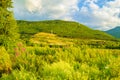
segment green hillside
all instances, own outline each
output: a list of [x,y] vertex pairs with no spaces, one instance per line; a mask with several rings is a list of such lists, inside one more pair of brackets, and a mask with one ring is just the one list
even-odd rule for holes
[[117,38],[120,38],[120,26],[119,26],[115,28],[107,31],[106,32],[111,35]]
[[17,21],[18,24],[20,29],[20,33],[22,34],[22,38],[25,37],[29,37],[27,36],[32,35],[39,32],[43,32],[52,33],[56,34],[61,37],[75,38],[86,39],[96,39],[107,40],[111,40],[115,39],[111,36],[101,31],[95,30],[93,30],[84,25],[83,25],[79,23],[70,21],[54,20],[49,20],[47,21]]

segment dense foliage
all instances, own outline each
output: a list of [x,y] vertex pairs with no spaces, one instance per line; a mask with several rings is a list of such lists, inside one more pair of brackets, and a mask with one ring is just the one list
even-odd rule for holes
[[[120,63],[119,65],[120,57],[120,50],[102,49],[93,49],[85,45],[80,46],[82,47],[74,46],[69,46],[60,48],[56,47],[52,47],[44,46],[46,47],[34,46],[26,46],[26,47],[21,44],[18,44],[18,46],[15,50],[15,54],[13,55],[6,54],[6,52],[5,51],[5,56],[1,57],[8,62],[0,62],[0,66],[1,70],[4,69],[1,72],[1,76],[0,80],[97,80],[119,80],[120,78]],[[6,66],[6,70],[4,66],[1,66],[4,65]],[[7,57],[7,59],[4,59],[4,57]],[[10,67],[9,65],[10,63]]]
[[57,34],[58,36],[65,37],[73,38],[88,39],[98,39],[107,40],[111,40],[115,39],[111,36],[101,31],[95,30],[93,30],[84,25],[80,24],[76,22],[66,21],[56,20],[52,20],[54,21],[17,21],[20,31],[20,32],[22,35],[22,37],[30,37],[28,36],[39,32],[45,32]]
[[9,46],[10,49],[11,45],[12,47],[18,37],[17,31],[17,27],[16,22],[14,18],[11,10],[12,6],[12,1],[10,0],[0,0],[0,45],[6,46],[5,47],[7,50]]
[[[46,33],[41,32],[41,33],[36,34],[30,38],[28,44],[27,42],[27,46],[21,42],[19,42],[14,50],[13,54],[9,54],[2,46],[0,49],[0,80],[119,80],[120,78],[120,63],[119,65],[120,57],[120,42],[113,41],[95,40],[91,39],[87,40],[81,39],[74,39],[58,37],[58,36],[54,34]],[[109,49],[111,48],[115,48],[116,45],[118,49]],[[112,46],[110,48],[110,45],[114,45]]]

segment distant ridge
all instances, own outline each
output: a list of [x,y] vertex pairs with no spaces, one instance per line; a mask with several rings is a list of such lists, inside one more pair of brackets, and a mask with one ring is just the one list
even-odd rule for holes
[[94,30],[82,24],[75,22],[71,21],[55,20],[38,21],[25,21],[19,20],[17,21],[20,31],[20,32],[22,36],[23,37],[35,34],[39,32],[43,32],[52,33],[57,35],[61,37],[75,38],[86,39],[94,39],[109,40],[114,40],[114,38],[110,35],[104,32],[98,30]]
[[117,38],[120,38],[120,26],[118,26],[110,30],[109,30],[105,32]]

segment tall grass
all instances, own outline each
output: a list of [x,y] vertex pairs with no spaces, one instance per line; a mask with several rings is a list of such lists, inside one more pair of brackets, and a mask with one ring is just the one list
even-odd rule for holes
[[[0,80],[119,80],[120,78],[120,54],[120,50],[118,49],[110,49],[110,47],[112,48],[116,47],[119,48],[119,42],[108,41],[98,40],[92,40],[86,41],[88,40],[71,39],[65,38],[61,38],[55,35],[46,33],[38,33],[30,39],[29,44],[28,43],[26,47],[24,43],[19,42],[12,52],[12,53],[6,51],[4,47],[0,47]],[[110,44],[108,43],[113,42]],[[108,49],[106,48],[109,47]]]
[[[23,52],[21,47],[22,47],[23,46],[19,47],[19,52],[22,54],[15,56],[17,55],[9,55],[8,58],[9,64],[11,64],[10,69],[11,70],[9,73],[3,72],[1,70],[1,80],[119,80],[120,78],[120,56],[120,50],[104,49],[97,49],[91,48],[87,46],[72,46],[60,48],[52,48],[47,46],[45,47],[41,47],[37,46],[29,47],[25,46],[23,47],[27,50]],[[6,65],[3,63],[1,63],[1,65]],[[4,51],[3,53],[4,53],[8,54]],[[2,67],[1,69],[5,67],[0,66]],[[2,48],[0,49],[1,51],[2,49]],[[5,58],[5,57],[6,56],[2,57]],[[11,59],[9,58],[12,57]]]

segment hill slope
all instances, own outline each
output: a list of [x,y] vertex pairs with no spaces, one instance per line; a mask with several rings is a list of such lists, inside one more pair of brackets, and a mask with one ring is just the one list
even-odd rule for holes
[[100,39],[109,40],[113,40],[114,38],[110,35],[109,35],[104,32],[96,30],[93,30],[84,25],[80,24],[80,23],[68,21],[56,20],[50,20],[46,21],[17,21],[18,24],[20,29],[20,32],[22,35],[23,38],[23,34],[26,38],[25,34],[26,36],[35,34],[39,32],[44,32],[57,34],[58,36],[65,37],[74,38],[89,39]]
[[117,38],[120,38],[120,26],[117,27],[107,31],[106,32],[111,35]]

